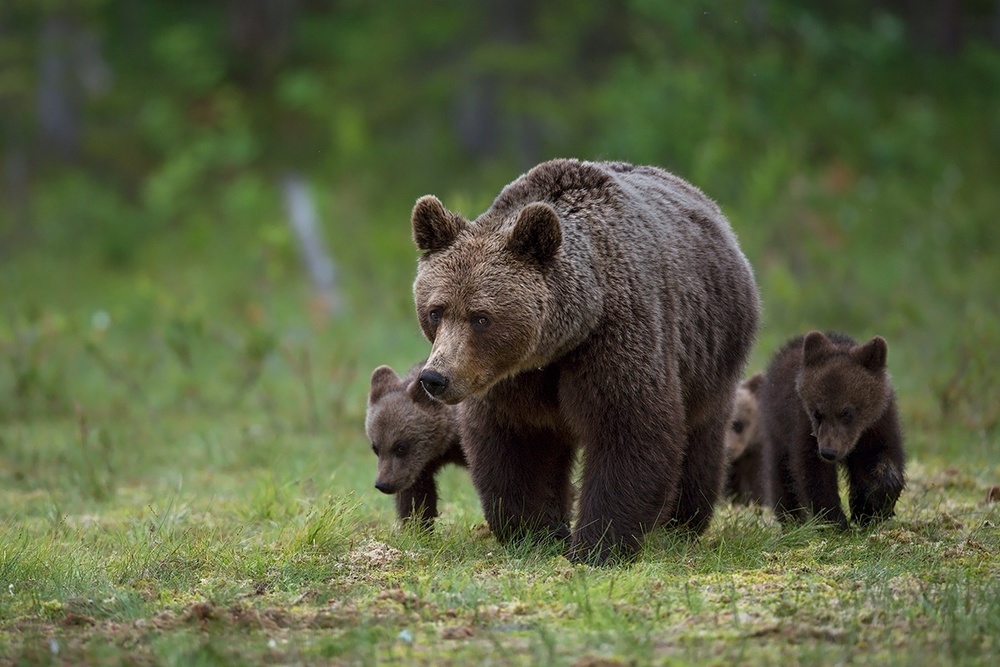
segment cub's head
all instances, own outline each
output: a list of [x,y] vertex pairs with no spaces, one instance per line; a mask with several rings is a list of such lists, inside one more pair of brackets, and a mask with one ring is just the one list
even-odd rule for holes
[[484,392],[496,382],[530,368],[542,334],[549,292],[544,277],[562,242],[561,224],[555,211],[545,203],[532,203],[513,213],[511,219],[493,219],[473,224],[446,209],[436,197],[426,196],[417,201],[412,214],[413,237],[422,254],[414,286],[415,305],[421,329],[433,347],[419,379],[427,393],[448,405],[458,403],[471,395]]
[[758,373],[744,380],[737,386],[732,419],[726,434],[726,441],[729,460],[734,461],[738,459],[745,453],[757,450],[761,446],[759,407],[759,392],[764,380],[763,373]]
[[417,381],[418,365],[402,379],[388,366],[380,366],[373,371],[368,399],[365,426],[367,436],[378,459],[375,487],[384,493],[394,494],[410,487],[431,461],[445,453],[458,436],[458,427],[453,408],[430,399]]
[[887,408],[891,395],[891,389],[886,366],[887,354],[887,342],[878,335],[863,345],[837,344],[821,332],[813,331],[804,337],[802,353],[803,363],[797,379],[797,389],[812,425],[813,433],[817,440],[819,457],[829,462],[839,462],[853,450],[861,434],[873,425]]

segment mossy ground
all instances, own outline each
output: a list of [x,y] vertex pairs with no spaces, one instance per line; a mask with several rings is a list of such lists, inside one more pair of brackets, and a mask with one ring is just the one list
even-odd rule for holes
[[[62,261],[28,253],[0,266],[5,298],[0,337],[0,664],[526,664],[583,665],[776,663],[993,664],[1000,634],[1000,509],[996,426],[985,391],[997,376],[990,360],[996,322],[941,318],[955,302],[931,302],[936,338],[919,328],[890,333],[890,362],[910,451],[909,480],[895,518],[871,530],[840,533],[812,525],[783,530],[761,509],[720,506],[709,532],[696,542],[654,532],[635,564],[604,569],[570,565],[555,549],[503,548],[490,536],[466,472],[452,467],[441,474],[442,515],[432,535],[399,529],[391,500],[372,489],[375,463],[362,429],[369,373],[382,362],[403,370],[427,352],[414,320],[409,292],[413,262],[404,227],[392,245],[358,231],[341,240],[359,249],[343,260],[345,307],[324,319],[300,285],[296,256],[281,242],[219,234],[200,251],[204,261],[179,262],[190,242],[182,231],[146,248],[132,269],[107,269],[85,252]],[[752,364],[757,369],[781,339],[774,278],[764,270],[759,276],[771,324],[763,330]],[[984,287],[971,289],[965,308],[987,308]]]
[[[708,534],[692,542],[663,531],[652,534],[635,564],[601,569],[572,565],[552,548],[503,548],[488,532],[466,472],[452,467],[441,474],[442,515],[432,535],[403,530],[395,523],[392,501],[373,489],[374,462],[362,430],[367,375],[377,362],[405,367],[424,348],[406,314],[380,326],[378,317],[360,310],[323,325],[280,315],[309,303],[297,290],[279,289],[258,304],[237,288],[234,297],[166,298],[151,279],[117,286],[107,323],[94,306],[109,293],[35,307],[31,289],[25,289],[4,334],[6,396],[0,448],[0,664],[525,664],[584,665],[777,663],[992,664],[1000,648],[1000,505],[996,501],[1000,464],[980,459],[975,445],[965,457],[952,455],[968,442],[996,447],[988,433],[938,430],[916,437],[897,517],[873,529],[840,533],[811,524],[784,530],[761,508],[721,506]],[[173,287],[183,295],[190,284],[178,273]],[[933,448],[934,439],[958,438]]]

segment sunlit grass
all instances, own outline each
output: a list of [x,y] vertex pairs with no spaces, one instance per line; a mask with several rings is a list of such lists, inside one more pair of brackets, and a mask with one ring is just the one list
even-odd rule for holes
[[[431,535],[397,527],[390,500],[370,488],[375,465],[360,429],[361,403],[353,397],[316,429],[295,412],[296,399],[270,403],[256,396],[262,409],[250,411],[167,405],[156,410],[139,407],[82,417],[9,421],[0,433],[4,447],[0,534],[0,610],[5,660],[126,662],[126,654],[165,664],[284,661],[318,664],[330,659],[362,664],[395,660],[425,664],[572,664],[580,659],[646,662],[760,660],[926,663],[942,660],[985,665],[998,631],[998,505],[983,502],[1000,469],[915,456],[897,518],[873,530],[840,533],[809,524],[784,530],[761,509],[723,506],[710,531],[697,542],[654,532],[636,563],[606,570],[570,565],[556,550],[498,546],[486,529],[465,471],[449,468],[441,476],[443,514]],[[276,366],[253,391],[297,394],[295,370]]]

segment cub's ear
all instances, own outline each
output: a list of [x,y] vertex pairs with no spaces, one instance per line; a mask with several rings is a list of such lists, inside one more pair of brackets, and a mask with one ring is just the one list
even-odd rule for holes
[[507,249],[520,259],[543,263],[555,256],[562,242],[562,233],[561,224],[557,214],[551,206],[540,201],[526,205],[522,210],[510,234],[507,244]]
[[368,404],[373,404],[399,383],[400,379],[392,368],[386,365],[383,365],[376,368],[373,372],[371,377],[370,388],[368,399]]
[[821,331],[811,331],[805,337],[803,341],[803,362],[804,366],[811,366],[820,363],[832,351],[836,349],[833,344]]
[[765,377],[763,373],[757,373],[744,381],[743,384],[746,389],[751,392],[751,394],[757,395],[764,383]]
[[857,346],[852,349],[850,354],[855,361],[870,371],[875,372],[879,372],[885,369],[887,360],[887,342],[880,336],[876,336],[863,345]]
[[427,195],[418,199],[413,209],[411,219],[414,242],[421,251],[428,252],[436,251],[445,249],[452,244],[467,224],[462,217],[447,210],[439,200],[432,195]]

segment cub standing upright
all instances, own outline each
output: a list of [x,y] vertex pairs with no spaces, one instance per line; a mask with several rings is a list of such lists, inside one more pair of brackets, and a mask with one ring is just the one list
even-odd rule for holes
[[865,525],[893,515],[896,502],[905,486],[905,454],[894,394],[887,371],[887,345],[883,338],[876,336],[862,346],[848,336],[814,331],[789,341],[775,356],[768,368],[761,398],[761,409],[765,430],[765,468],[768,486],[768,500],[781,521],[800,520],[813,516],[845,528],[849,525],[838,494],[837,465],[846,468],[850,490],[849,503],[853,521]]

